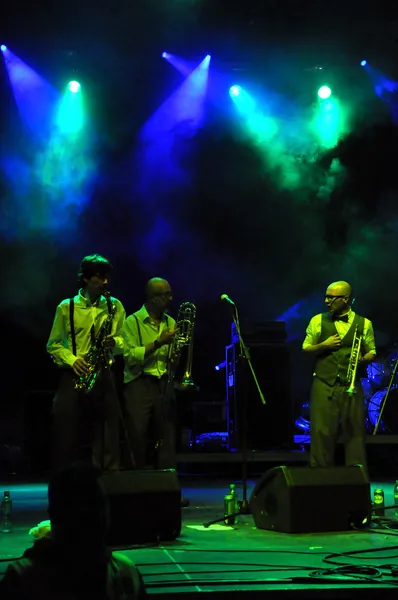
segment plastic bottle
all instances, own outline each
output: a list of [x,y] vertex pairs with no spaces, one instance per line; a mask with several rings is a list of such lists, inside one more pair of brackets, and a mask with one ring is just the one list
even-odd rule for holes
[[5,491],[3,498],[1,502],[1,512],[0,533],[10,533],[12,530],[11,516],[12,510],[12,502],[11,497],[9,491]]
[[397,518],[398,516],[398,480],[396,480],[394,488],[394,493],[393,491],[394,497],[394,505],[395,505],[394,509],[394,513]]
[[385,512],[384,491],[380,488],[374,490],[374,505],[375,515],[378,516],[385,516]]
[[236,499],[236,489],[235,484],[230,484],[230,489],[229,494],[234,497],[235,501]]
[[234,497],[229,494],[228,494],[224,496],[224,523],[227,525],[233,525],[235,522],[235,517],[233,516],[235,511],[235,506]]

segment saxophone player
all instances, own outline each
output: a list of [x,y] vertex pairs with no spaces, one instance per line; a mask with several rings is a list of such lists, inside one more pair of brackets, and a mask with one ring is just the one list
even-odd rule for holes
[[125,311],[121,302],[107,294],[107,288],[113,268],[109,260],[97,254],[86,256],[81,262],[78,277],[81,286],[76,296],[64,300],[58,305],[50,335],[46,347],[62,375],[53,403],[54,466],[60,468],[80,458],[81,441],[83,429],[90,431],[90,444],[92,448],[92,459],[95,466],[107,470],[117,470],[119,466],[119,406],[113,375],[110,369],[103,369],[93,390],[87,395],[77,388],[76,382],[86,374],[90,367],[87,361],[87,357],[102,326],[113,311],[111,331],[103,343],[111,356],[123,353],[122,327],[125,317]]
[[311,441],[310,454],[310,465],[314,467],[329,467],[334,465],[335,444],[340,423],[345,449],[345,461],[347,466],[362,464],[366,469],[364,394],[358,379],[354,394],[346,393],[350,385],[348,376],[355,332],[361,339],[358,358],[359,368],[376,359],[376,351],[373,327],[371,321],[355,313],[351,308],[352,296],[352,287],[346,281],[337,281],[329,285],[325,294],[325,301],[327,312],[314,316],[308,326],[302,348],[305,353],[314,356],[316,360],[310,402]]
[[[169,283],[165,279],[154,277],[146,284],[146,300],[141,309],[126,318],[123,328],[124,368],[124,394],[127,425],[137,468],[142,468],[151,464],[160,469],[176,468],[175,445],[175,424],[174,401],[167,408],[163,405],[168,375],[168,362],[171,345],[176,332],[176,321],[166,312],[172,301],[172,291]],[[163,439],[159,449],[152,457],[149,451],[155,448],[156,439]]]

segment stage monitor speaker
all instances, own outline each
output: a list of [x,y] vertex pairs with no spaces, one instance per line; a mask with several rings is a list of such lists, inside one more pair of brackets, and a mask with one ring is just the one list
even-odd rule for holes
[[319,468],[282,466],[274,468],[265,473],[255,487],[250,498],[250,508],[257,528],[286,533],[311,533],[341,531],[347,531],[355,527],[363,527],[370,523],[371,510],[370,493],[370,484],[365,469],[360,465],[350,467]]
[[181,532],[181,490],[176,470],[154,470],[107,472],[100,477],[109,501],[110,515],[110,527],[108,532],[107,543],[112,546],[129,545],[175,540]]

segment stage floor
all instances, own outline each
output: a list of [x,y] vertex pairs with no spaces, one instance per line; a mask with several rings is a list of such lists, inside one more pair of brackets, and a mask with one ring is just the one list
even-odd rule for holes
[[[256,530],[251,516],[239,516],[239,522],[233,527],[218,525],[205,529],[202,523],[222,516],[223,498],[231,482],[212,481],[204,477],[182,478],[183,495],[190,499],[190,507],[182,509],[183,525],[181,536],[177,541],[157,547],[123,550],[140,567],[149,594],[153,593],[166,595],[179,593],[187,597],[197,592],[224,593],[238,592],[248,594],[267,591],[279,592],[285,596],[294,590],[296,596],[315,597],[338,597],[343,590],[352,590],[343,594],[345,598],[361,593],[367,595],[365,587],[380,595],[382,589],[392,591],[398,584],[398,558],[397,533],[392,522],[391,529],[379,529],[375,520],[371,529],[332,534],[294,535]],[[21,555],[31,543],[28,533],[30,528],[46,518],[47,484],[20,483],[7,486],[13,497],[13,534],[0,534],[0,568],[2,576],[10,560]],[[358,568],[345,573],[332,573],[336,566],[325,562],[325,557],[332,553],[347,555],[333,558],[340,564]],[[393,504],[393,483],[374,482],[371,488],[382,487],[385,493],[386,505]],[[359,572],[358,567],[377,567],[382,575],[366,571]],[[382,569],[380,565],[394,565],[397,570],[396,586],[390,568]],[[242,497],[240,482],[236,481],[238,496]],[[151,516],[136,515],[131,518],[143,519]],[[394,519],[393,508],[385,513]],[[248,491],[250,495],[254,482],[250,481]],[[0,485],[0,491],[6,488]]]

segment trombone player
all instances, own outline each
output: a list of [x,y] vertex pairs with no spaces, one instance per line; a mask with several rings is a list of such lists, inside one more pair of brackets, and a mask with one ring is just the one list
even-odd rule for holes
[[149,280],[146,286],[146,301],[140,310],[126,318],[122,332],[124,343],[124,396],[128,430],[137,469],[141,469],[153,463],[150,454],[151,447],[154,451],[156,440],[162,440],[154,458],[155,468],[162,469],[176,469],[175,430],[175,403],[171,402],[165,408],[164,399],[168,377],[168,364],[170,348],[176,333],[176,322],[166,311],[172,301],[172,291],[169,283],[164,279],[156,277]]
[[[311,392],[310,411],[311,432],[310,465],[314,467],[329,467],[334,465],[335,445],[340,422],[345,446],[345,462],[347,466],[361,464],[366,468],[364,397],[360,381],[356,381],[357,369],[375,360],[376,351],[373,327],[371,321],[355,313],[351,308],[352,290],[351,285],[343,280],[329,284],[325,294],[325,301],[327,312],[314,316],[310,321],[302,347],[304,352],[315,357],[316,361]],[[351,368],[355,361],[355,369]]]

